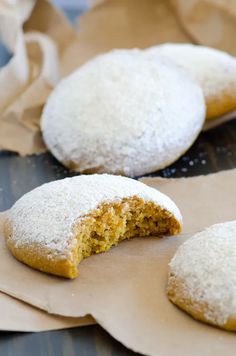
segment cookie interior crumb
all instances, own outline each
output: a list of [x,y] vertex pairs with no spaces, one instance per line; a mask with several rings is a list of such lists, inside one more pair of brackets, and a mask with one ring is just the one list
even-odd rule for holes
[[178,221],[166,210],[161,209],[152,202],[146,202],[138,197],[124,198],[121,202],[107,203],[103,204],[97,209],[83,218],[75,228],[78,243],[77,250],[77,261],[74,272],[72,270],[72,277],[77,276],[77,265],[82,259],[91,255],[107,251],[113,246],[118,244],[120,241],[134,237],[162,236],[169,234],[177,234],[180,230],[180,226]]
[[78,276],[78,265],[83,259],[92,255],[107,251],[113,246],[117,245],[120,241],[136,237],[141,237],[156,236],[161,237],[165,235],[171,235],[179,233],[181,229],[181,224],[170,212],[160,207],[151,201],[146,202],[141,198],[135,196],[127,198],[123,198],[121,201],[103,203],[91,212],[87,214],[73,226],[73,235],[75,235],[77,243],[72,246],[70,254],[71,258],[60,259],[52,263],[51,251],[44,246],[37,244],[14,247],[11,240],[12,230],[10,224],[6,224],[5,231],[8,246],[15,257],[19,260],[31,266],[44,272],[50,273],[69,278],[74,278]]

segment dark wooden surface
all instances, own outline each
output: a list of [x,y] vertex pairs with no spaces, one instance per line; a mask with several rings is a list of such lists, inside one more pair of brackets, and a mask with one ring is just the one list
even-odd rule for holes
[[[148,176],[155,176],[159,175],[166,178],[175,177],[187,177],[215,172],[226,169],[230,169],[236,167],[236,119],[223,125],[209,131],[200,134],[199,138],[186,154],[182,156],[179,160],[167,168]],[[47,153],[36,156],[31,156],[23,158],[13,153],[7,152],[0,152],[0,211],[9,208],[17,199],[30,190],[43,183],[74,175],[55,160],[51,154]]]
[[[108,335],[99,325],[72,329],[39,333],[12,333],[4,332],[0,333],[0,355],[14,355],[25,356],[29,355],[40,356],[66,356],[85,355],[87,356],[134,355],[134,353],[127,349]],[[236,119],[208,132],[201,134],[198,139],[189,151],[170,167],[151,175],[160,175],[164,177],[179,177],[183,176],[187,177],[202,174],[206,174],[236,167]],[[53,180],[62,178],[73,175],[56,161],[49,153],[37,156],[22,158],[13,153],[5,152],[0,152],[0,210],[4,210],[8,208],[21,196],[28,191],[41,184]]]

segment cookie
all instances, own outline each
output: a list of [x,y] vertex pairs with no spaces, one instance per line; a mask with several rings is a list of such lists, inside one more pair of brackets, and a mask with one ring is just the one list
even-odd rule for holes
[[74,171],[88,173],[106,173],[121,174],[129,176],[139,176],[165,167],[173,162],[191,146],[201,130],[205,116],[205,104],[201,89],[189,76],[184,70],[167,60],[152,60],[143,55],[143,51],[135,50],[115,50],[96,57],[62,80],[50,96],[43,111],[41,125],[44,141],[51,152],[62,163]]
[[8,248],[17,259],[32,267],[41,271],[70,278],[76,277],[78,273],[77,266],[82,259],[96,253],[105,252],[122,240],[138,236],[142,237],[172,235],[180,232],[182,224],[181,214],[172,200],[165,195],[154,189],[149,187],[142,183],[125,177],[108,175],[98,175],[80,176],[51,182],[43,185],[26,194],[18,200],[10,210],[5,225],[5,235]]
[[170,269],[167,290],[169,299],[174,303],[197,319],[228,330],[236,330],[236,221],[228,222],[214,225],[188,239],[177,251],[174,257],[170,263]]
[[236,109],[236,58],[222,51],[207,47],[189,44],[170,44],[172,43],[152,47],[147,49],[146,52],[151,58],[157,58],[161,55],[173,61],[187,70],[199,84],[202,88],[205,97],[207,109],[206,119],[213,119]]

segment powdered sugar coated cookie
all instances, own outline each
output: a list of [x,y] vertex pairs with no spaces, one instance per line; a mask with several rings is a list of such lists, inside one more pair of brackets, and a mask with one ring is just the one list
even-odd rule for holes
[[179,233],[182,226],[182,217],[177,207],[171,199],[154,189],[149,187],[142,183],[126,177],[107,175],[108,174],[99,175],[95,174],[63,179],[45,184],[26,194],[16,202],[10,210],[5,225],[5,234],[8,247],[16,258],[37,269],[62,276],[73,278],[77,276],[77,265],[83,258],[95,253],[104,252],[122,240],[137,236],[148,236],[155,235],[160,236]]
[[103,172],[135,176],[145,174],[167,166],[174,161],[189,148],[201,130],[205,115],[205,109],[203,95],[198,85],[181,69],[167,60],[152,60],[143,55],[143,51],[135,50],[115,50],[99,56],[84,65],[66,78],[58,85],[49,98],[43,112],[41,124],[44,139],[49,149],[58,160],[75,171],[88,173]]
[[197,81],[203,90],[207,105],[207,119],[215,118],[236,109],[236,58],[222,51],[207,47],[189,44],[171,44],[171,43],[148,48],[145,53],[152,58],[157,58],[161,55],[173,61],[187,70]]
[[214,225],[196,234],[180,246],[170,264],[170,272],[167,290],[170,300],[199,320],[230,330],[236,330],[236,221],[228,222]]

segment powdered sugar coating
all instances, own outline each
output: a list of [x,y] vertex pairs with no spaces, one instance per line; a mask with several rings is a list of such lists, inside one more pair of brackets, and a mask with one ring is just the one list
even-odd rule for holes
[[80,172],[86,171],[104,173],[124,174],[130,176],[136,176],[151,172],[169,165],[179,157],[192,144],[202,127],[205,115],[205,107],[203,95],[197,84],[189,77],[187,73],[167,60],[152,60],[143,55],[143,51],[135,50],[115,50],[99,56],[89,62],[61,81],[49,98],[43,112],[41,124],[44,139],[49,149],[58,160]]
[[231,87],[236,85],[236,58],[219,50],[203,46],[188,44],[174,44],[171,43],[152,47],[147,49],[146,52],[151,58],[157,58],[161,55],[173,61],[187,70],[195,78],[202,88],[205,97],[221,97],[223,92]]
[[138,196],[146,201],[152,201],[172,213],[177,220],[182,223],[181,215],[177,207],[172,200],[155,189],[151,188],[140,182],[124,177],[104,174],[102,175],[87,175],[64,179],[45,184],[37,188],[26,194],[17,201],[10,210],[8,218],[12,226],[13,231],[11,239],[15,244],[15,248],[27,245],[39,244],[50,249],[52,253],[52,257],[62,258],[69,255],[71,248],[77,242],[73,232],[73,226],[77,222],[85,215],[97,208],[101,203],[120,201],[126,197]]
[[179,279],[184,280],[184,290],[181,296],[176,295],[176,299],[184,297],[196,303],[208,303],[208,308],[204,316],[209,321],[219,325],[224,325],[229,318],[236,315],[236,221],[228,222],[214,225],[195,235],[186,241],[177,251],[174,257],[170,263],[170,273]]

